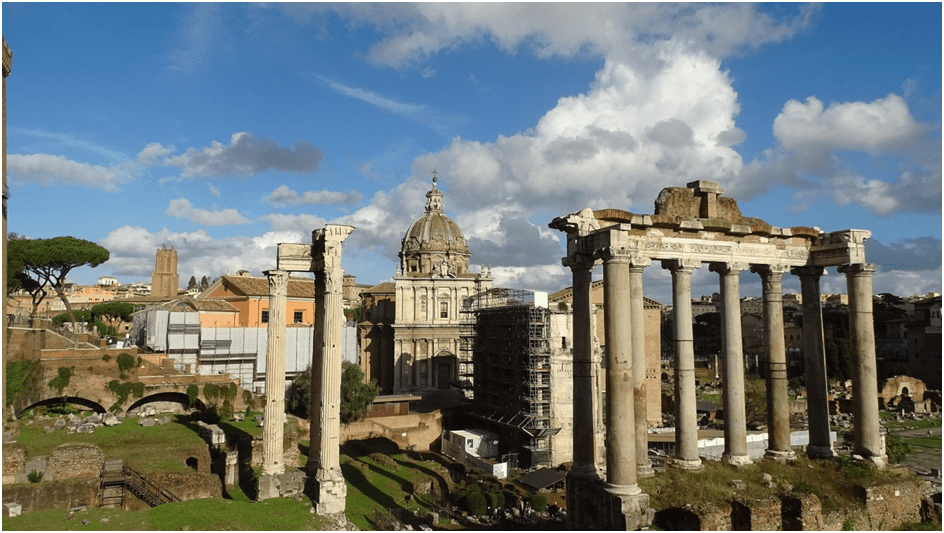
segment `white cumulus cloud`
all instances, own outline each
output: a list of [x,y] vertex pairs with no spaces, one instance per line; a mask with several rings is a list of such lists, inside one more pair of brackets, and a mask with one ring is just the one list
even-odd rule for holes
[[250,223],[250,220],[240,214],[237,210],[232,208],[214,211],[197,208],[192,205],[190,201],[184,198],[177,198],[171,200],[165,213],[177,219],[185,219],[203,226],[228,226],[246,224]]
[[314,172],[318,167],[322,158],[321,152],[314,146],[306,142],[300,141],[295,143],[294,149],[281,147],[269,139],[255,137],[245,131],[232,134],[229,146],[214,140],[210,146],[201,149],[189,148],[184,154],[168,157],[163,160],[164,165],[180,167],[182,176],[187,178],[206,177],[226,177],[234,175],[248,177],[271,169],[305,173]]
[[42,154],[9,154],[7,158],[8,172],[13,183],[20,184],[33,183],[45,186],[75,185],[95,189],[110,191],[115,190],[121,185],[134,179],[135,171],[133,166],[123,163],[106,166],[96,165],[74,161],[58,155]]
[[355,191],[342,192],[325,190],[317,191],[306,191],[301,194],[285,185],[282,185],[264,198],[265,201],[276,206],[290,206],[294,207],[308,205],[353,204],[359,202],[362,198],[361,194]]

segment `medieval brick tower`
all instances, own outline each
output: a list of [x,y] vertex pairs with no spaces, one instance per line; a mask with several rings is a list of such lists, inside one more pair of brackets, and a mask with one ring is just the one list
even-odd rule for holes
[[155,264],[155,268],[152,274],[151,293],[152,297],[169,300],[176,298],[179,290],[179,279],[177,271],[177,252],[173,247],[168,249],[163,244],[161,249],[157,250]]

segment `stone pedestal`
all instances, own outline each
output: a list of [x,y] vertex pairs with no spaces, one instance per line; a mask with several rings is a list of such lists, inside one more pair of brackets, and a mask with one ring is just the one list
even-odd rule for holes
[[262,475],[259,480],[257,500],[263,500],[273,498],[291,496],[302,493],[305,489],[306,479],[305,473],[301,471],[288,471],[278,475]]
[[633,491],[627,491],[622,488],[614,488],[598,480],[568,475],[566,482],[567,486],[568,510],[567,523],[570,530],[585,530],[598,531],[602,530],[621,531],[639,530],[650,526],[656,512],[649,507],[649,495],[639,491],[638,487]]

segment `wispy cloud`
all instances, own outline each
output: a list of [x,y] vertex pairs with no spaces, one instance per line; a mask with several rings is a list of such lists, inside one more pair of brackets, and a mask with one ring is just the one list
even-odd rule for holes
[[119,151],[102,146],[68,133],[54,132],[31,128],[18,128],[14,127],[9,129],[10,134],[28,136],[53,141],[58,145],[76,149],[91,153],[112,161],[123,161],[127,159],[127,155]]
[[353,204],[358,202],[362,199],[362,195],[355,191],[343,192],[323,190],[319,191],[307,191],[300,194],[283,184],[263,199],[274,206],[291,206],[295,207],[305,205]]
[[219,37],[219,30],[223,21],[221,11],[218,4],[212,3],[200,3],[198,4],[179,4],[186,9],[182,19],[182,24],[176,42],[179,46],[167,55],[168,67],[173,71],[189,74],[196,71],[205,64],[213,50],[220,46]]

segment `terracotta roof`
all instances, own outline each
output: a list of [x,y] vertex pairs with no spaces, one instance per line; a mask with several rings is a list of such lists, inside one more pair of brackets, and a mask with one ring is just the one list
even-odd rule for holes
[[238,312],[237,308],[225,300],[218,300],[210,299],[204,300],[188,299],[187,302],[198,311],[211,312]]
[[361,291],[361,295],[366,293],[370,294],[391,293],[391,294],[395,292],[395,282],[384,282],[369,288]]
[[[231,290],[235,293],[243,296],[260,297],[269,297],[268,279],[264,277],[258,277],[225,275],[222,282]],[[292,278],[290,277],[287,290],[287,296],[291,298],[314,299],[314,279]]]

